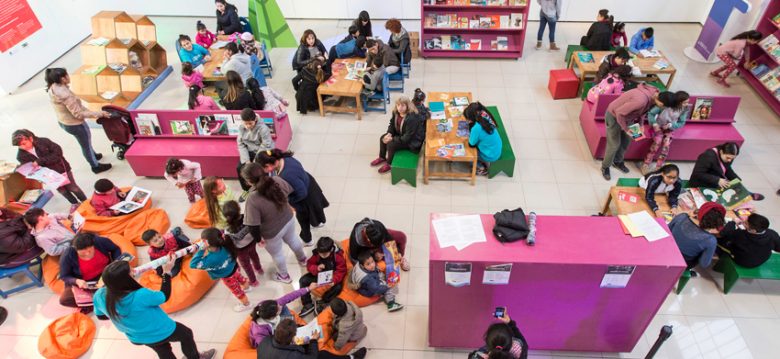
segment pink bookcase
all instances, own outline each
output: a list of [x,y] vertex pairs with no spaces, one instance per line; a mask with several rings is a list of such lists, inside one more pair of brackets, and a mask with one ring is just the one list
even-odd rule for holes
[[[767,104],[773,109],[776,114],[780,115],[780,99],[762,83],[763,82],[749,70],[739,65],[737,69],[746,81]],[[773,22],[771,19],[780,13],[780,0],[770,0],[764,12],[758,20],[756,28],[759,31],[766,37],[770,34],[773,34],[780,39],[780,26]],[[751,61],[756,61],[756,63],[766,65],[769,69],[774,69],[778,67],[780,63],[780,59],[769,55],[760,45],[748,45],[748,49],[745,50],[750,52]]]
[[[521,6],[513,5],[499,5],[487,6],[476,3],[472,4],[472,0],[448,0],[443,2],[446,4],[437,4],[437,0],[421,0],[421,21],[420,54],[424,57],[492,58],[522,58],[524,40],[527,30],[528,13],[529,9],[528,0]],[[438,15],[454,15],[459,19],[464,17],[470,19],[481,16],[486,18],[490,17],[511,16],[511,14],[522,14],[522,26],[518,28],[511,27],[501,28],[487,28],[437,27],[434,19],[434,24],[426,23],[426,17]],[[448,35],[460,35],[467,44],[472,40],[481,40],[481,50],[450,49],[426,49],[426,40]],[[491,41],[498,37],[507,37],[507,50],[502,50],[491,49]],[[503,4],[515,4],[515,0],[504,0]]]
[[[703,152],[707,149],[726,142],[735,142],[741,145],[745,140],[733,125],[736,112],[740,101],[740,97],[734,96],[714,96],[692,95],[690,99],[691,106],[695,106],[697,99],[702,98],[712,99],[712,107],[709,120],[695,120],[689,119],[683,127],[674,132],[674,138],[667,159],[693,161]],[[603,158],[606,147],[606,129],[604,119],[607,107],[619,95],[601,95],[595,104],[583,101],[580,116],[580,123],[591,153],[594,158]],[[651,145],[651,140],[649,138],[633,142],[625,154],[625,160],[643,160]],[[646,130],[647,136],[651,134],[648,125]]]
[[[166,161],[172,157],[182,158],[201,163],[203,176],[216,176],[228,178],[237,178],[236,167],[239,162],[236,135],[172,135],[170,121],[189,121],[193,129],[197,128],[196,121],[199,116],[221,114],[240,114],[241,111],[204,111],[182,110],[130,110],[134,125],[138,134],[137,118],[139,114],[155,114],[160,126],[160,134],[152,136],[136,135],[136,140],[124,156],[137,176],[162,177]],[[276,148],[287,150],[292,139],[292,132],[288,116],[273,121],[276,134],[274,139]],[[260,118],[274,118],[274,113],[269,111],[256,111]],[[260,126],[265,125],[259,122]]]

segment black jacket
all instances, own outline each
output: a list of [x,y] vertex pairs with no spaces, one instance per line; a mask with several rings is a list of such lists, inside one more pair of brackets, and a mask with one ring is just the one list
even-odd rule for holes
[[411,61],[412,55],[410,43],[410,38],[408,32],[403,28],[403,34],[400,38],[398,42],[394,42],[392,34],[390,36],[387,43],[396,55],[400,62],[401,58],[401,53],[403,53],[403,64],[407,64]]
[[257,347],[257,358],[260,359],[316,359],[318,356],[318,345],[317,340],[312,340],[308,345],[280,345],[273,340],[273,336],[268,336],[263,339]]
[[[645,192],[645,199],[653,211],[658,210],[659,208],[655,198],[656,191],[663,182],[663,177],[660,173],[652,175],[646,180],[647,184]],[[678,198],[682,190],[682,181],[678,180],[674,184],[673,189],[667,194],[669,206],[673,208],[678,206]]]
[[582,37],[580,45],[585,47],[591,51],[606,51],[611,49],[611,43],[612,27],[608,21],[597,21],[592,24],[587,33],[587,35]]
[[403,121],[400,132],[396,127],[396,113],[394,112],[390,120],[387,132],[393,136],[392,142],[409,144],[410,151],[418,153],[425,139],[425,121],[421,114],[409,113]]
[[17,217],[0,222],[0,266],[4,265],[22,257],[27,253],[33,250],[37,247],[35,240],[30,231],[24,222],[22,216]]
[[[321,84],[317,81],[316,74],[312,72],[307,68],[305,68],[300,72],[301,80],[295,95],[296,99],[296,110],[305,115],[309,111],[313,111],[319,109],[319,105],[316,92],[318,87]],[[325,69],[324,80],[330,78],[331,74]]]
[[719,245],[728,249],[736,264],[748,268],[752,268],[757,267],[765,263],[770,257],[773,251],[780,252],[780,237],[776,231],[769,229],[760,234],[754,234],[742,229],[737,229],[735,222],[729,222],[721,232],[721,238],[718,239]]
[[[312,61],[311,55],[306,45],[299,45],[295,55],[293,58],[292,63],[293,70],[297,71],[301,71],[308,63]],[[323,58],[327,54],[327,50],[322,42],[317,38],[315,45],[323,55]]]
[[71,166],[63,156],[62,148],[57,144],[47,138],[40,137],[36,137],[33,142],[33,146],[37,155],[37,157],[31,153],[20,148],[17,153],[17,160],[22,164],[37,161],[38,165],[45,167],[60,173],[65,173],[71,170]]
[[[372,29],[371,26],[372,24],[370,20],[369,20],[368,24],[364,26],[360,20],[360,16],[359,15],[358,19],[353,20],[352,24],[358,27],[360,34],[360,36],[367,37],[373,37]],[[364,15],[368,16],[368,13],[365,11],[361,11],[360,15]]]
[[227,35],[243,31],[243,27],[240,22],[237,8],[231,4],[226,4],[224,15],[220,11],[216,9],[217,27],[217,31],[223,31]]
[[[733,171],[731,163],[721,163],[720,156],[716,149],[706,149],[697,159],[694,168],[689,180],[688,187],[719,188],[718,182],[722,177],[729,181],[740,177]],[[721,164],[725,167],[726,171],[723,171]]]
[[246,90],[240,92],[235,101],[229,103],[224,97],[222,100],[223,104],[227,110],[237,110],[239,111],[245,108],[251,108],[255,110],[262,110],[262,108],[258,108],[251,93]]

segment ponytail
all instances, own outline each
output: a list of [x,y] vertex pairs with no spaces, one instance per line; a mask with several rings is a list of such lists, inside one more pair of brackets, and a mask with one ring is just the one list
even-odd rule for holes
[[660,174],[667,174],[673,171],[677,172],[679,177],[679,175],[680,171],[678,166],[673,164],[666,164],[654,171],[646,174],[644,177],[646,179],[650,178],[652,176]]
[[46,91],[48,91],[52,85],[61,83],[62,79],[68,76],[66,69],[62,68],[46,68],[45,73]]
[[485,106],[479,102],[473,102],[467,106],[463,113],[464,117],[468,120],[472,122],[479,123],[485,132],[491,135],[497,126],[492,116]]
[[281,189],[276,181],[273,180],[268,174],[263,171],[263,166],[253,162],[252,163],[248,163],[243,166],[241,172],[242,177],[256,189],[257,193],[275,204],[278,210],[282,210],[287,203],[287,197]]
[[200,104],[197,98],[200,94],[201,90],[200,86],[196,85],[193,85],[189,87],[189,91],[188,106],[190,110],[193,110]]
[[246,80],[246,88],[251,94],[258,109],[263,109],[266,104],[266,100],[262,91],[259,84],[258,80],[253,77]]
[[741,39],[757,41],[761,40],[763,38],[763,34],[760,32],[756,30],[749,30],[736,35],[731,39],[733,40],[737,40]]
[[292,157],[294,152],[288,151],[283,151],[279,149],[274,149],[272,150],[261,151],[257,153],[254,161],[263,167],[273,164],[282,159],[286,157]]

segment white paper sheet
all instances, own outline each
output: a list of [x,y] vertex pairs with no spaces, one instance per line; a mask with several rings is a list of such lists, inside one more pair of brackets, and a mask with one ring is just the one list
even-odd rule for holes
[[508,263],[509,264],[503,264],[487,266],[486,267],[483,274],[483,284],[500,285],[504,285],[509,284],[510,274],[511,274],[512,264]]
[[646,210],[634,213],[628,214],[629,219],[632,221],[635,227],[648,241],[652,242],[670,236]]
[[305,338],[311,338],[314,331],[322,333],[322,329],[316,320],[314,320],[304,326],[298,327],[296,333],[296,339],[302,340],[306,343]]
[[472,270],[472,263],[454,263],[446,262],[445,265],[445,284],[455,287],[461,287],[470,285],[471,274]]
[[481,219],[479,215],[465,215],[463,216],[457,216],[440,218],[433,220],[433,225],[441,248],[453,246],[459,251],[474,243],[486,242],[487,241]]

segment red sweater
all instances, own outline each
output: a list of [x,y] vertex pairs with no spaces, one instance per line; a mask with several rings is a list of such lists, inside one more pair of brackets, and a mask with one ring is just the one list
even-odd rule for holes
[[325,264],[325,270],[334,270],[333,277],[333,283],[341,283],[343,280],[347,272],[346,262],[342,251],[332,251],[329,257],[325,259],[321,258],[315,249],[315,253],[307,260],[307,264],[306,266],[309,273],[316,276],[319,272],[318,267],[319,264]]
[[92,197],[90,203],[94,208],[98,216],[114,216],[114,212],[109,208],[122,201],[117,194],[121,190],[115,187],[115,188],[105,193],[99,193],[95,192]]
[[93,258],[89,260],[78,259],[79,266],[82,276],[83,280],[91,280],[96,278],[100,276],[104,269],[109,263],[109,258],[101,252],[95,248]]

